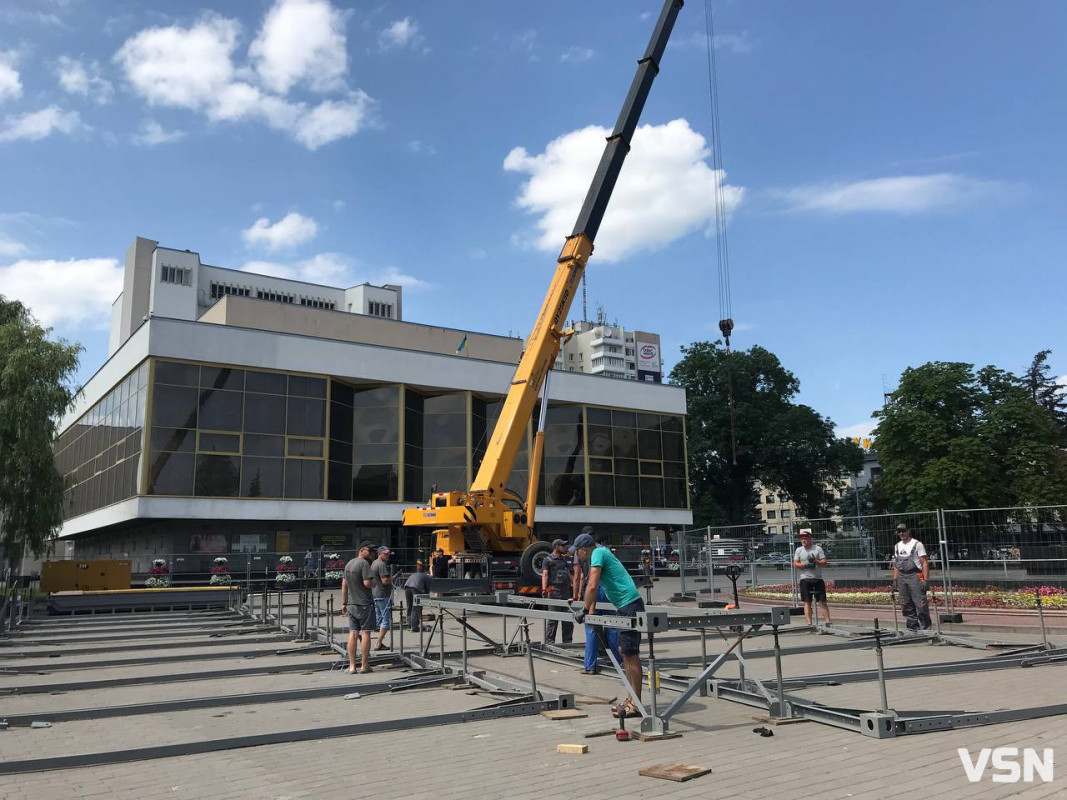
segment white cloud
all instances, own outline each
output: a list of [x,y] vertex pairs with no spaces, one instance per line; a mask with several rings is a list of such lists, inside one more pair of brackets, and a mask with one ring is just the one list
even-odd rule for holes
[[[617,261],[639,253],[658,249],[696,230],[706,230],[715,220],[717,187],[725,176],[705,163],[710,154],[703,136],[692,130],[684,118],[661,125],[639,126],[633,137],[632,148],[621,173],[598,236],[595,258],[601,262]],[[517,199],[518,207],[538,217],[532,243],[541,250],[556,251],[572,228],[601,155],[608,130],[596,125],[565,134],[549,143],[542,154],[530,156],[522,146],[511,150],[504,162],[505,170],[528,174]],[[724,184],[725,209],[728,214],[742,201],[744,189]]]
[[108,326],[111,304],[122,289],[123,270],[116,259],[110,258],[93,259],[73,259],[66,261],[44,260],[20,260],[8,266],[0,266],[0,282],[4,295],[20,300],[29,308],[43,325],[69,327],[87,325],[102,329]]
[[[204,114],[209,120],[231,122],[258,120],[286,133],[311,150],[353,134],[367,124],[374,101],[358,89],[338,99],[327,99],[309,109],[306,103],[291,101],[263,90],[244,79],[253,70],[236,67],[233,60],[240,32],[239,22],[207,12],[190,28],[175,26],[144,29],[127,40],[115,55],[133,88],[152,105],[187,108]],[[308,79],[321,89],[337,77],[336,51],[326,56],[321,46],[297,59],[294,41],[266,34],[257,50],[258,65],[273,85],[289,87],[293,81]],[[327,60],[332,66],[324,69],[322,81],[311,76]],[[264,31],[277,27],[265,24]]]
[[66,92],[89,98],[101,105],[109,103],[113,96],[113,85],[101,76],[99,64],[95,61],[84,63],[78,60],[63,55],[57,61],[56,72],[60,85]]
[[260,246],[272,251],[297,245],[312,239],[318,233],[318,226],[315,220],[295,212],[291,212],[272,225],[267,217],[258,218],[251,227],[243,231],[242,235],[247,246]]
[[338,199],[338,200],[333,201],[332,205],[335,211],[342,211],[347,206],[346,201]]
[[17,257],[25,254],[29,252],[28,248],[23,243],[0,234],[0,258],[7,257]]
[[28,112],[14,116],[8,116],[0,128],[0,143],[21,140],[36,141],[46,138],[54,132],[70,134],[81,127],[80,117],[75,111],[66,112],[56,106],[50,106],[35,112]]
[[426,143],[419,140],[408,141],[406,146],[409,151],[417,155],[433,156],[437,153],[436,148],[431,144]]
[[[746,30],[739,34],[728,33],[714,35],[714,49],[736,54],[746,54],[752,52],[754,45]],[[708,38],[706,33],[699,31],[695,31],[688,36],[672,39],[667,46],[671,48],[690,48],[706,50]]]
[[1055,384],[1062,386],[1067,386],[1067,375],[1063,375],[1056,379]]
[[285,95],[295,84],[306,83],[312,90],[321,92],[342,88],[348,68],[345,31],[346,13],[334,8],[327,0],[278,0],[267,15],[259,32],[249,49],[249,55],[262,82],[272,91]]
[[870,438],[873,431],[877,425],[876,420],[868,420],[841,428],[841,426],[835,430],[836,435],[841,438],[853,438],[857,437],[861,439]]
[[420,48],[425,39],[419,32],[418,23],[409,17],[404,18],[393,22],[379,33],[379,47],[383,50],[387,50],[407,47]]
[[339,253],[322,253],[294,263],[285,263],[265,261],[248,261],[241,267],[242,271],[331,286],[351,286],[365,281],[375,285],[392,284],[401,286],[407,289],[421,289],[430,288],[431,284],[404,273],[394,267],[371,270]]
[[22,86],[19,73],[17,69],[17,54],[12,51],[0,51],[0,102],[11,99],[18,99],[22,93]]
[[360,90],[356,90],[344,101],[325,100],[297,120],[293,129],[293,134],[296,139],[310,149],[314,150],[333,141],[353,135],[359,131],[367,122],[372,102],[371,98]]
[[814,211],[832,214],[843,214],[861,212],[884,212],[908,214],[939,210],[949,210],[997,198],[1011,191],[1010,187],[995,181],[984,181],[956,174],[942,173],[929,175],[889,177],[846,183],[833,183],[804,186],[775,191],[774,195],[784,200],[794,211]]
[[388,284],[399,285],[406,289],[420,289],[429,288],[431,284],[415,277],[401,272],[396,267],[387,267],[375,274],[371,282],[379,285]]
[[577,46],[573,46],[560,55],[560,61],[566,63],[580,63],[591,59],[595,56],[596,51],[587,47]]
[[163,128],[161,124],[154,120],[150,119],[143,121],[138,132],[131,137],[134,143],[149,147],[176,142],[186,138],[187,132],[180,130],[173,130],[169,131]]

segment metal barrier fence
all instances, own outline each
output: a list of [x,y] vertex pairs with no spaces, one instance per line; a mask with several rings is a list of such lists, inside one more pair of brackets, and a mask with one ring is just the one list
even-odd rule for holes
[[839,587],[888,589],[892,581],[892,555],[899,538],[896,527],[903,522],[926,548],[931,572],[929,585],[943,611],[956,612],[964,595],[973,595],[963,604],[996,606],[1005,592],[1016,596],[1009,604],[1029,608],[1020,595],[1067,594],[1067,505],[1058,506],[941,510],[909,513],[794,520],[787,533],[767,536],[765,524],[705,528],[681,532],[672,537],[670,552],[656,565],[680,576],[683,594],[698,588],[697,583],[710,583],[732,563],[742,570],[741,585],[747,588],[770,584],[789,584],[795,600],[798,577],[791,558],[799,544],[799,531],[807,529],[826,553],[829,563],[822,576]]

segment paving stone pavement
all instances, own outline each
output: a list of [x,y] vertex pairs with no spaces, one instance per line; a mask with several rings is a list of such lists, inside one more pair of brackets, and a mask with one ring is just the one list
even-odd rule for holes
[[[671,724],[683,736],[668,741],[619,743],[613,737],[583,738],[615,725],[605,704],[585,703],[586,718],[552,722],[537,715],[290,744],[283,744],[132,763],[0,777],[0,799],[185,798],[359,798],[394,793],[413,798],[555,798],[854,798],[861,800],[930,796],[943,800],[983,797],[1067,798],[1067,766],[1048,784],[994,784],[988,771],[979,783],[967,782],[957,749],[1005,746],[1051,748],[1067,755],[1067,716],[884,740],[812,723],[777,727],[771,739],[754,735],[756,710],[713,698],[695,697]],[[49,729],[0,731],[0,761],[128,748],[443,713],[488,704],[493,698],[435,688],[349,700],[320,699],[60,723]],[[181,683],[85,690],[53,695],[0,696],[0,714],[90,707],[335,684],[342,694],[404,673],[382,669],[367,677],[321,672],[211,678],[212,671],[250,665],[247,659],[90,668],[93,658],[83,655],[87,668],[44,676],[0,675],[0,690],[34,680],[42,683],[187,671],[197,679]],[[890,706],[900,709],[964,708],[977,710],[1067,702],[1067,664],[1022,669],[889,681]],[[786,677],[874,667],[874,652],[869,648],[790,654],[789,649],[843,640],[803,632],[784,635]],[[575,667],[537,660],[538,686],[606,699],[620,694],[620,685],[611,675],[579,676]],[[986,658],[991,652],[916,643],[885,649],[886,666]],[[797,693],[830,704],[874,708],[878,702],[877,682],[803,689]],[[685,784],[639,777],[638,769],[660,762],[684,762],[710,767],[713,773]],[[521,683],[528,678],[525,658],[472,657],[471,668],[499,673]],[[699,660],[700,639],[673,635],[657,637],[657,656]],[[773,658],[752,658],[749,666],[761,678],[774,676]],[[557,743],[588,743],[588,755],[559,756]],[[769,636],[746,642],[749,656],[771,647]],[[474,622],[489,634],[499,635],[499,620]],[[709,656],[722,651],[726,644],[717,636],[708,638]],[[206,653],[193,642],[165,653]],[[693,677],[697,670],[671,667],[664,671]],[[294,656],[263,656],[272,663],[285,663]]]

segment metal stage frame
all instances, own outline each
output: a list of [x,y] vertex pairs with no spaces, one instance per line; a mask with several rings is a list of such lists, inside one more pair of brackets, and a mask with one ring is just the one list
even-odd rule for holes
[[[940,675],[1022,668],[1067,663],[1067,648],[1055,649],[1042,632],[1042,643],[1020,645],[930,634],[894,633],[877,626],[847,630],[825,629],[850,641],[800,647],[797,652],[873,647],[877,668],[786,679],[783,672],[783,651],[779,634],[790,630],[790,609],[783,607],[727,611],[650,606],[632,618],[604,614],[588,615],[583,622],[599,627],[636,630],[647,635],[648,658],[642,662],[645,673],[658,674],[659,686],[679,694],[663,709],[652,691],[647,706],[638,701],[622,666],[607,647],[605,653],[625,692],[634,701],[641,714],[640,730],[644,738],[671,736],[670,721],[693,696],[711,696],[765,710],[770,721],[809,720],[849,730],[877,739],[1067,714],[1067,704],[984,711],[956,710],[894,710],[887,701],[886,680],[923,675]],[[567,601],[501,594],[454,598],[419,597],[420,604],[457,619],[463,628],[464,652],[468,630],[487,642],[494,641],[470,623],[473,616],[502,618],[504,634],[497,652],[507,654],[513,650],[515,638],[522,633],[521,649],[527,656],[531,692],[537,692],[533,659],[580,664],[580,657],[564,648],[531,643],[529,635],[530,620],[572,622],[580,604]],[[1007,649],[984,659],[942,662],[886,669],[883,660],[883,647],[924,643],[935,643],[984,649]],[[795,694],[795,689],[816,685],[831,685],[878,680],[882,702],[876,710],[828,706]],[[671,631],[699,631],[703,650],[700,659],[656,659],[656,638]],[[733,639],[726,651],[708,660],[706,635],[709,630],[730,631]],[[756,677],[749,661],[755,655],[775,658],[775,679],[766,680]],[[773,636],[773,650],[745,656],[744,640],[761,635]],[[694,678],[661,674],[661,668],[698,662],[702,671]],[[715,678],[716,672],[732,658],[739,666],[739,679]],[[514,637],[507,639],[507,619],[520,620]],[[467,658],[464,654],[462,673],[467,673]],[[615,607],[598,603],[604,611]]]

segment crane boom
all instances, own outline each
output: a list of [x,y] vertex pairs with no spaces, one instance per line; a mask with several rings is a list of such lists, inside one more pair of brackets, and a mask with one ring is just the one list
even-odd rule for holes
[[[647,47],[638,66],[614,128],[608,140],[573,229],[557,259],[556,270],[515,373],[480,466],[469,490],[434,493],[428,507],[412,508],[404,511],[404,526],[436,527],[437,545],[450,554],[468,550],[524,553],[524,571],[528,566],[526,557],[537,541],[530,526],[537,497],[528,497],[522,510],[505,505],[504,499],[516,500],[506,487],[541,388],[566,336],[563,327],[613,191],[678,14],[685,0],[665,0]],[[530,463],[531,474],[540,466]]]
[[558,258],[556,271],[516,372],[471,490],[502,495],[545,376],[554,363],[560,348],[564,324],[598,231],[642,112],[683,0],[666,0],[645,52],[641,59],[612,133],[607,139],[604,151],[572,232]]

